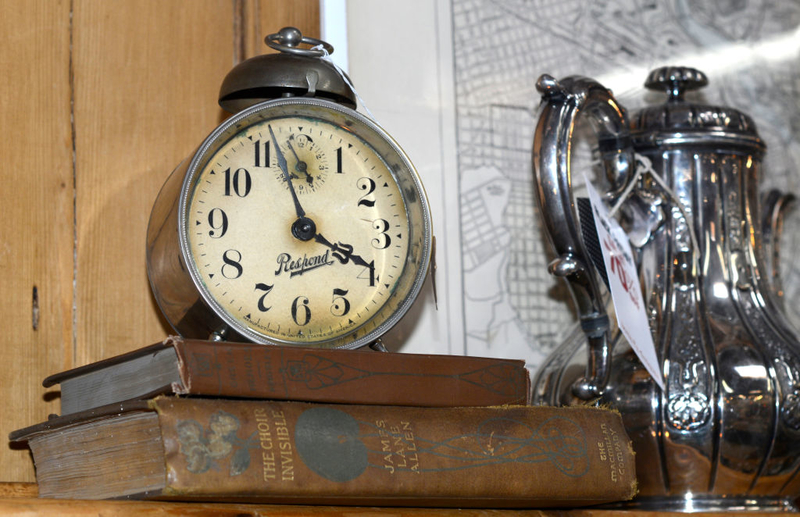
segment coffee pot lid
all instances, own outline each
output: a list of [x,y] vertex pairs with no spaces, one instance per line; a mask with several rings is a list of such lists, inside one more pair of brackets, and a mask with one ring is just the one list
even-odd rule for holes
[[764,146],[758,135],[755,123],[749,116],[733,108],[692,103],[683,98],[687,91],[700,89],[708,84],[708,79],[704,73],[693,68],[669,66],[656,69],[649,74],[645,83],[646,88],[657,91],[664,91],[668,97],[665,104],[647,107],[641,110],[631,118],[631,125],[635,140],[641,144],[647,142],[662,146],[665,138],[670,139],[676,143],[718,143],[722,141],[735,145],[755,145],[763,150]]

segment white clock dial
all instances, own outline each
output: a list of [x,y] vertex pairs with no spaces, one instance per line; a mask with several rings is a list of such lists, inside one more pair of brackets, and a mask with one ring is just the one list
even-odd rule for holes
[[188,166],[181,191],[179,228],[182,256],[193,282],[208,307],[230,328],[243,337],[257,342],[332,347],[358,347],[380,336],[404,314],[419,291],[427,269],[430,252],[430,224],[425,196],[415,171],[398,146],[374,124],[354,112],[323,101],[303,99],[272,101],[245,111],[219,127],[200,148]]

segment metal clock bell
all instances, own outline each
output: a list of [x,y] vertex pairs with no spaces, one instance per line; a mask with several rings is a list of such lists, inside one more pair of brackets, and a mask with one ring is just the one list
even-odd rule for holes
[[232,69],[221,86],[219,105],[235,114],[220,125],[171,173],[153,205],[147,236],[147,268],[154,296],[168,322],[184,337],[328,348],[355,348],[373,343],[404,316],[417,296],[426,278],[432,246],[430,211],[422,183],[412,163],[393,138],[370,119],[355,111],[355,96],[344,75],[323,58],[334,50],[330,45],[290,27],[266,37],[266,44],[281,52],[250,58]]

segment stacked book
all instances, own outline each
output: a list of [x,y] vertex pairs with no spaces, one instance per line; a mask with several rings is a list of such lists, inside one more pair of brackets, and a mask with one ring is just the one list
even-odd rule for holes
[[633,453],[618,413],[591,407],[558,408],[529,406],[530,379],[523,361],[473,357],[334,350],[198,341],[171,337],[164,342],[46,378],[44,386],[61,385],[62,415],[10,434],[11,442],[26,442],[33,454],[40,497],[94,499],[112,498],[352,505],[455,507],[533,507],[578,506],[631,499],[636,490]]

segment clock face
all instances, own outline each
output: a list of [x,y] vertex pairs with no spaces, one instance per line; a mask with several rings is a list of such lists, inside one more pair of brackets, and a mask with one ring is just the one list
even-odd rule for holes
[[429,223],[424,198],[414,169],[392,141],[355,113],[297,101],[277,104],[269,109],[256,110],[213,135],[198,156],[184,187],[185,206],[181,225],[183,246],[192,274],[204,297],[229,325],[254,341],[338,347],[360,346],[386,330],[401,316],[415,296],[427,267]]

